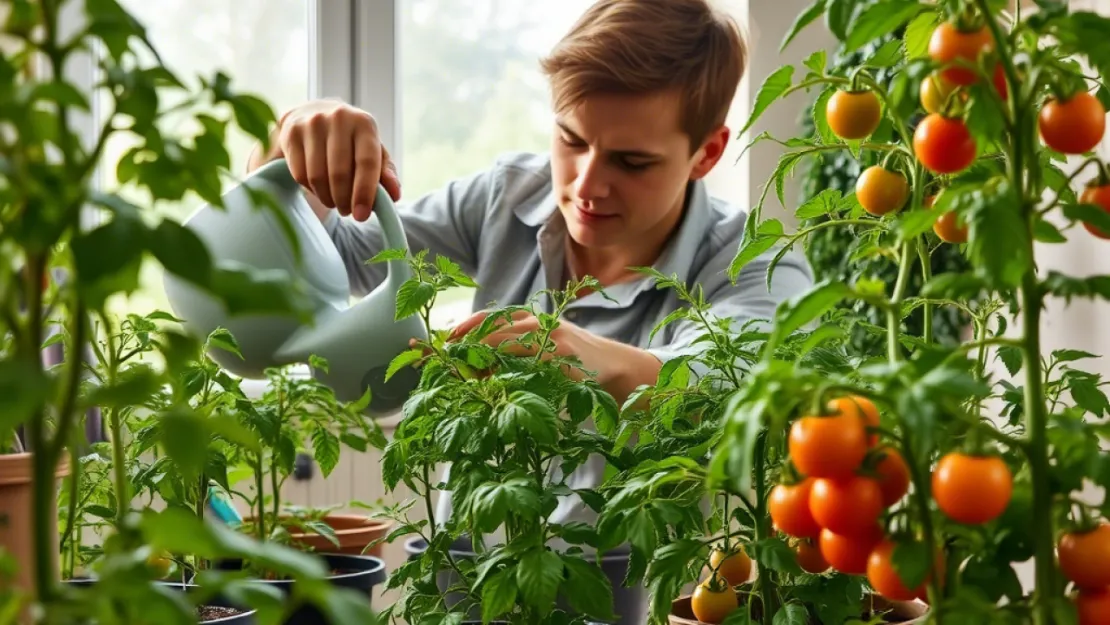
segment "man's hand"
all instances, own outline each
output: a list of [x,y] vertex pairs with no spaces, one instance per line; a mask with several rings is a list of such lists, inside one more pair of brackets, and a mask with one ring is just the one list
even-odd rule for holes
[[371,114],[337,100],[315,100],[292,109],[283,115],[274,134],[270,152],[264,155],[255,152],[251,157],[248,172],[275,158],[285,158],[293,178],[307,190],[320,205],[313,205],[322,219],[330,209],[337,209],[341,215],[352,215],[356,220],[363,221],[369,219],[379,184],[383,185],[392,199],[398,202],[401,194],[398,174],[386,148],[381,144],[376,121]]
[[[623,403],[639,385],[656,383],[662,363],[647,351],[599,336],[565,320],[561,320],[559,326],[550,334],[554,349],[544,356],[578,357],[582,369],[595,373],[595,378],[619,403]],[[519,356],[534,356],[539,349],[538,345],[515,342],[526,334],[540,331],[538,318],[526,312],[516,311],[510,320],[500,320],[491,333],[481,340],[485,344],[501,348],[504,352]],[[489,313],[480,311],[453,328],[448,340],[453,341],[460,339],[484,321]],[[585,373],[580,369],[573,367],[569,373],[576,380],[584,379]]]

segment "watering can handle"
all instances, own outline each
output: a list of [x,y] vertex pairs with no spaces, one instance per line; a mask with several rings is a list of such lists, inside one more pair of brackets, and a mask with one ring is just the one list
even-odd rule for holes
[[[394,203],[385,188],[379,183],[372,213],[377,216],[381,227],[386,249],[400,249],[405,252],[406,258],[389,260],[386,282],[391,293],[396,294],[404,283],[413,277],[407,258],[410,250],[406,236]],[[292,177],[285,158],[280,158],[263,165],[255,174],[271,179],[285,187],[303,192],[304,188]]]

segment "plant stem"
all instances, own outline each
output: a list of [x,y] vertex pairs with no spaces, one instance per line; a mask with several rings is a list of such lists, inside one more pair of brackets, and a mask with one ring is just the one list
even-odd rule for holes
[[263,452],[257,453],[257,462],[255,470],[256,491],[256,495],[258,511],[256,522],[258,535],[260,541],[264,541],[266,536],[264,519],[265,513],[264,490],[264,469]]
[[[114,484],[117,508],[116,521],[118,529],[122,529],[125,518],[130,509],[130,499],[128,494],[129,486],[127,479],[123,441],[123,427],[120,409],[113,407],[108,408],[109,416],[109,426],[111,431],[113,459],[112,463]],[[110,383],[114,384],[115,372],[110,370]]]
[[[923,312],[923,340],[925,344],[932,344],[934,340],[933,317],[933,307],[931,303],[925,301]],[[932,279],[931,257],[926,245],[918,245],[918,253],[921,264],[923,276],[923,284],[927,284]]]
[[908,284],[908,277],[913,265],[914,249],[917,243],[917,239],[913,238],[902,245],[899,272],[891,299],[891,304],[887,311],[888,339],[888,356],[892,363],[900,359],[900,346],[901,307]]
[[905,429],[903,436],[903,452],[913,485],[913,497],[917,508],[919,508],[928,555],[933,559],[929,569],[932,573],[929,577],[928,589],[929,603],[932,607],[931,611],[932,623],[942,625],[942,589],[940,585],[936,568],[936,556],[939,552],[933,526],[929,503],[927,476],[929,472],[922,472],[914,446],[915,440],[909,427]]
[[[774,532],[766,502],[766,443],[767,433],[765,429],[757,437],[753,451],[754,465],[754,480],[756,491],[756,504],[755,527],[756,540],[759,541],[773,536]],[[762,567],[756,580],[754,592],[759,596],[763,610],[763,622],[767,625],[771,624],[780,607],[779,591],[772,572],[769,567]]]

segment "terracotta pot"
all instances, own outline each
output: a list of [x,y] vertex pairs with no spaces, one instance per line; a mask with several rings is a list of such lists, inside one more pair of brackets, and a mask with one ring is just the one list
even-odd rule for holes
[[[367,555],[382,559],[383,543],[367,549],[368,545],[386,535],[393,525],[391,521],[371,519],[365,516],[350,514],[333,514],[325,517],[324,522],[334,530],[339,544],[338,548],[325,536],[312,532],[305,533],[291,532],[290,536],[294,544],[298,544],[312,551],[323,553],[351,555]],[[253,521],[253,516],[244,520],[249,523]],[[291,517],[281,517],[286,520]]]
[[[33,592],[36,569],[43,564],[38,562],[34,558],[32,506],[35,486],[32,482],[32,453],[0,455],[0,546],[15,559],[17,570],[12,586],[28,593]],[[55,473],[55,483],[42,488],[49,488],[52,494],[50,498],[50,519],[56,519],[56,498],[57,480],[69,474],[68,455],[63,453]],[[51,561],[47,564],[54,573],[54,578],[58,577],[58,555],[56,547],[50,551]],[[47,524],[51,544],[57,546],[57,523],[52,522]]]
[[[874,608],[881,610],[892,610],[887,616],[887,623],[902,625],[916,625],[925,623],[928,606],[920,602],[907,602],[889,601],[873,594]],[[691,595],[685,595],[673,601],[671,613],[668,618],[668,624],[673,625],[707,625],[694,617],[691,606]]]

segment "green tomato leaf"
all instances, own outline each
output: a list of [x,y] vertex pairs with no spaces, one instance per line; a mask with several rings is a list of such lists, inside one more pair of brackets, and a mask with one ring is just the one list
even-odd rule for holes
[[828,0],[826,6],[826,25],[836,38],[842,42],[846,39],[848,27],[858,6],[863,4],[862,0]]
[[900,41],[896,39],[891,39],[882,44],[865,62],[866,65],[878,68],[887,68],[894,67],[902,58],[902,45]]
[[517,589],[515,572],[513,568],[504,568],[486,581],[481,590],[482,602],[482,620],[487,623],[512,610],[515,604],[517,595]]
[[396,305],[395,320],[401,320],[419,312],[433,300],[436,292],[433,284],[420,281],[416,277],[407,281],[398,289]]
[[846,298],[852,295],[852,288],[841,282],[823,281],[807,292],[782,303],[776,312],[775,323],[771,338],[767,344],[776,346],[798,329],[818,319]]
[[824,190],[818,194],[810,198],[795,211],[795,218],[800,221],[810,219],[821,216],[834,214],[837,206],[841,200],[841,193],[838,189],[832,188]]
[[[737,277],[745,266],[772,248],[779,240],[785,236],[782,223],[775,219],[769,219],[759,224],[757,229],[753,226],[751,233],[746,226],[743,239],[736,255],[729,266],[728,273],[731,281],[735,281]],[[753,225],[754,212],[749,218],[749,226]]]
[[871,4],[856,16],[849,25],[844,44],[844,52],[851,52],[875,40],[892,33],[922,12],[932,8],[928,5],[916,2],[891,1]]
[[772,625],[806,625],[810,622],[808,610],[803,604],[796,602],[790,602],[780,608],[773,618]]
[[911,60],[926,57],[928,53],[928,45],[933,32],[939,23],[939,13],[929,10],[918,15],[907,25],[904,36],[904,46],[906,57]]
[[555,443],[557,435],[557,416],[548,402],[539,396],[527,391],[516,391],[511,394],[506,403],[497,410],[494,417],[503,440],[514,440],[525,432],[541,445],[550,445]]
[[172,220],[166,219],[150,232],[150,248],[152,253],[167,271],[199,286],[204,287],[208,286],[211,280],[211,258],[205,245],[193,231]]
[[793,75],[796,68],[788,65],[779,68],[765,79],[758,92],[753,107],[752,112],[747,121],[738,134],[744,134],[772,103],[782,96],[785,91],[792,85]]
[[404,368],[417,362],[423,358],[424,354],[423,349],[415,348],[403,352],[393,359],[390,364],[385,375],[385,381],[389,381],[397,372]]
[[749,544],[749,548],[752,559],[757,562],[760,568],[765,567],[769,569],[793,575],[801,575],[805,573],[798,564],[796,555],[787,543],[779,538],[769,538]]
[[337,436],[323,427],[318,425],[312,431],[313,456],[319,466],[324,477],[328,477],[338,463],[340,452],[340,444]]
[[532,607],[542,614],[546,614],[551,611],[560,585],[564,577],[564,564],[561,557],[543,546],[531,550],[522,555],[516,570],[517,585],[526,604]]
[[784,37],[780,45],[779,51],[782,52],[801,31],[818,18],[825,12],[826,0],[816,0],[806,10],[798,14],[787,33]]
[[930,568],[929,554],[928,547],[925,543],[917,541],[910,542],[900,542],[895,545],[892,555],[892,566],[902,581],[907,588],[916,588],[925,580]]
[[575,611],[595,618],[607,621],[617,620],[613,610],[613,592],[610,581],[598,566],[581,558],[570,555],[562,555],[562,561],[568,575],[562,585],[561,593]]

